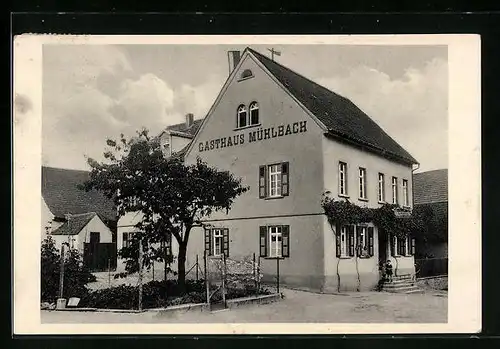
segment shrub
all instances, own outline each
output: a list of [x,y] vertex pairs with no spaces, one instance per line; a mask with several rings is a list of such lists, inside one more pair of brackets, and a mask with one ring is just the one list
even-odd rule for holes
[[[41,251],[41,301],[54,302],[59,296],[60,260],[60,254],[55,245],[55,241],[49,236],[42,242]],[[78,251],[74,249],[70,249],[65,257],[64,267],[64,279],[63,298],[78,297],[82,297],[88,293],[87,284],[97,279],[83,263],[81,256]]]
[[[143,301],[142,305],[144,309],[157,308],[192,303],[202,303],[206,302],[206,293],[204,281],[186,280],[186,293],[183,294],[176,280],[169,280],[165,281],[152,281],[143,285]],[[91,292],[81,299],[79,306],[84,307],[116,309],[138,309],[138,286],[122,285],[115,287]],[[256,290],[254,285],[247,285],[237,288],[232,287],[227,290],[227,299],[231,299],[243,297],[252,296],[256,294]],[[218,291],[213,297],[213,301],[222,301],[222,295]],[[271,292],[261,287],[259,294],[270,294]]]

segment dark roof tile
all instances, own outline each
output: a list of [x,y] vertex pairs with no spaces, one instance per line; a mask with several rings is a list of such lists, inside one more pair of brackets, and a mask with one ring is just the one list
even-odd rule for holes
[[95,217],[98,215],[94,212],[89,212],[91,213],[86,213],[74,215],[69,216],[66,222],[65,221],[62,225],[52,232],[52,235],[78,235],[83,228]]
[[66,214],[79,214],[91,212],[95,212],[99,214],[106,220],[113,221],[117,221],[117,212],[113,200],[109,199],[101,193],[94,190],[87,192],[78,188],[78,185],[82,184],[89,179],[89,172],[87,171],[64,169],[48,167],[42,167],[42,195],[49,209],[56,218],[64,218]]
[[443,202],[448,202],[448,173],[447,169],[439,169],[441,170],[436,170],[418,173],[415,173],[413,177],[413,191],[414,203],[415,205],[432,203]]
[[392,157],[407,164],[415,164],[418,162],[366,114],[347,98],[343,97],[308,79],[286,67],[251,49],[247,48],[285,88],[325,125],[332,134],[362,146],[377,153]]

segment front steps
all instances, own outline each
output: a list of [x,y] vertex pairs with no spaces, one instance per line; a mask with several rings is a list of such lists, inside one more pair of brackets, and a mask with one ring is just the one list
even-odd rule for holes
[[416,286],[416,282],[412,279],[411,275],[403,275],[399,276],[393,276],[392,282],[384,282],[382,291],[393,293],[403,293],[407,294],[424,293],[421,289]]

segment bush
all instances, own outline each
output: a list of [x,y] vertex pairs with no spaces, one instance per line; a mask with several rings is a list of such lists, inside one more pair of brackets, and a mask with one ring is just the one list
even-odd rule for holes
[[[143,285],[143,309],[158,308],[191,303],[202,303],[206,302],[206,293],[204,281],[186,280],[186,293],[182,294],[176,280],[169,280],[165,281],[152,281]],[[138,309],[138,286],[122,285],[115,287],[91,292],[81,299],[79,305],[81,307],[116,309]],[[239,288],[232,287],[228,289],[226,298],[229,299],[251,296],[256,294],[255,286],[251,285],[246,285]],[[222,300],[222,296],[219,291],[212,297],[215,302]],[[267,289],[261,289],[259,294],[271,294]]]
[[[54,302],[59,296],[60,260],[60,254],[55,245],[55,241],[49,236],[42,242],[41,251],[41,302]],[[88,293],[87,284],[97,279],[83,263],[81,256],[77,250],[71,248],[65,256],[64,282],[63,293],[63,298],[78,297],[82,297]]]

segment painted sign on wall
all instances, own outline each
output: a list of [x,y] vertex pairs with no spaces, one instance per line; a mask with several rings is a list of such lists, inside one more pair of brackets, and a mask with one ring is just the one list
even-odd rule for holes
[[246,142],[251,143],[269,139],[277,138],[299,133],[307,132],[307,121],[301,121],[288,124],[284,124],[267,128],[261,128],[244,133],[239,133],[232,136],[228,136],[205,141],[206,142],[199,142],[199,151],[201,152],[236,146],[244,144]]

